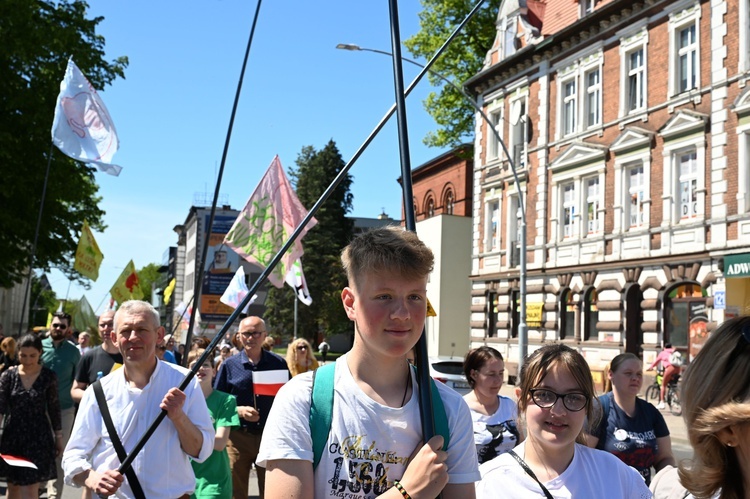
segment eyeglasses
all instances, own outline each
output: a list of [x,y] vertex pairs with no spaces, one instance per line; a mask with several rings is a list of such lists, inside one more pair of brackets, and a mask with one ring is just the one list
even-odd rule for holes
[[55,323],[51,324],[51,327],[57,329],[66,329],[67,327],[67,325],[58,323]]
[[307,350],[308,348],[308,347],[304,345],[300,345],[296,347],[296,350],[301,351]]
[[547,389],[532,389],[530,392],[532,401],[541,408],[547,409],[553,407],[556,403],[558,399],[562,399],[565,408],[573,412],[577,412],[585,408],[588,403],[588,398],[582,393],[577,393],[559,394]]
[[260,337],[261,335],[265,333],[265,331],[257,331],[253,332],[242,332],[238,333],[243,337],[245,338],[249,338],[251,337],[256,339]]

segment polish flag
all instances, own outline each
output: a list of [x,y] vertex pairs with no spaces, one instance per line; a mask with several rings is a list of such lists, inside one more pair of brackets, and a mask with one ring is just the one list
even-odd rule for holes
[[5,454],[0,454],[0,458],[1,458],[9,465],[19,467],[23,467],[35,469],[38,469],[36,465],[32,462],[26,459]]
[[283,385],[289,380],[289,372],[286,370],[271,370],[269,371],[253,371],[253,387],[255,395],[275,396]]

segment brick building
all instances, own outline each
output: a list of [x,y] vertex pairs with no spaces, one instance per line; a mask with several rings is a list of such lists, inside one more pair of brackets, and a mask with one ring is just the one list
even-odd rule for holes
[[[545,341],[563,341],[579,348],[596,370],[623,350],[642,355],[648,363],[666,341],[694,356],[709,332],[728,316],[750,313],[750,85],[750,0],[525,0],[507,0],[498,15],[498,34],[481,72],[467,82],[466,88],[476,95],[515,159],[525,203],[527,228],[527,308],[530,351]],[[476,121],[473,216],[471,345],[492,344],[513,360],[518,359],[517,342],[519,315],[519,187],[513,180],[508,159],[479,115]]]

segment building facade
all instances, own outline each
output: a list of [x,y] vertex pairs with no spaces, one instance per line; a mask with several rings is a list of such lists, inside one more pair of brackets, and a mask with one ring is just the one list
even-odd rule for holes
[[693,357],[716,325],[728,317],[750,312],[750,0],[579,0],[508,0],[498,14],[498,34],[481,72],[466,83],[507,145],[521,184],[514,182],[511,165],[487,125],[477,115],[474,165],[471,333],[472,345],[491,344],[513,360],[518,358],[520,201],[525,205],[527,231],[527,315],[529,351],[549,341],[560,341],[578,347],[595,370],[623,351],[637,353],[648,363],[667,341]]

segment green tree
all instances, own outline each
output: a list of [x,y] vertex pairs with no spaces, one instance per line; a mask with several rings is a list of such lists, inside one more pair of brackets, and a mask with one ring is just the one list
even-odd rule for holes
[[[496,21],[500,0],[490,0],[473,17],[454,41],[432,67],[434,71],[452,80],[459,87],[468,79],[481,71],[487,52],[491,47],[496,35]],[[428,74],[431,85],[442,88],[439,93],[431,92],[423,103],[425,108],[439,126],[438,130],[428,133],[423,140],[426,145],[437,147],[453,147],[473,136],[475,111],[462,95],[451,86],[444,83],[439,77]],[[476,0],[421,0],[424,10],[419,14],[421,30],[403,43],[413,56],[429,60],[443,44],[458,23],[462,21],[474,6]]]
[[104,60],[104,38],[96,33],[96,28],[103,18],[87,19],[87,5],[84,1],[3,0],[0,4],[0,114],[0,175],[3,187],[0,191],[0,285],[8,288],[26,276],[38,216],[47,162],[52,154],[34,267],[46,270],[56,266],[69,278],[85,284],[89,282],[73,271],[73,259],[83,221],[87,219],[93,230],[103,231],[102,217],[104,213],[98,206],[100,199],[93,168],[70,159],[51,147],[51,129],[60,82],[63,78],[68,58],[72,56],[94,87],[102,89],[117,77],[123,77],[128,62],[125,56],[110,62]]
[[160,264],[155,263],[151,263],[137,270],[139,286],[143,294],[142,300],[150,302],[152,301],[152,284],[154,284],[158,287],[160,287],[165,279],[165,275],[159,272]]
[[46,326],[48,314],[55,311],[59,304],[56,294],[51,288],[49,282],[45,274],[38,276],[33,272],[31,287],[29,309],[29,327],[42,326]]
[[[304,255],[302,259],[303,269],[313,302],[311,306],[298,305],[298,335],[316,342],[316,333],[323,330],[327,335],[351,331],[351,325],[341,305],[340,292],[346,284],[346,278],[340,263],[340,253],[352,237],[353,223],[346,215],[352,210],[353,196],[350,191],[352,182],[351,174],[347,176],[314,216],[318,222],[303,238]],[[298,156],[295,169],[290,169],[288,173],[302,204],[309,210],[345,165],[335,142],[331,139],[322,150],[317,151],[311,146],[305,146]],[[292,333],[294,317],[293,312],[295,293],[288,285],[281,289],[271,288],[266,301],[268,319],[275,332]]]

